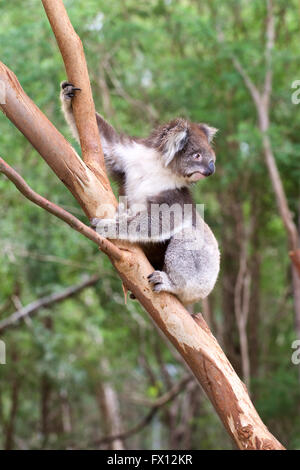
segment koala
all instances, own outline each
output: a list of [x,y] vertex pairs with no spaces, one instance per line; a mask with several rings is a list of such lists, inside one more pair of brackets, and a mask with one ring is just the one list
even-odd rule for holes
[[[120,200],[119,209],[114,219],[92,219],[91,224],[102,236],[112,239],[122,239],[139,244],[155,270],[148,277],[149,283],[154,292],[166,292],[176,295],[184,305],[192,304],[208,296],[214,287],[218,276],[220,264],[220,255],[217,242],[211,230],[198,212],[188,187],[211,175],[215,172],[215,154],[210,142],[218,130],[206,124],[190,122],[186,119],[178,118],[157,127],[147,138],[138,138],[119,133],[97,112],[96,117],[102,144],[107,170],[111,177],[118,182],[120,190]],[[72,108],[72,99],[80,90],[70,83],[62,82],[60,96],[62,104],[62,110],[75,138],[79,139]]]

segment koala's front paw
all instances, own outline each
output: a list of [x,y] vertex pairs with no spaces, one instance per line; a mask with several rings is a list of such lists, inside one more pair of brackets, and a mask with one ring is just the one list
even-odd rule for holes
[[66,81],[63,81],[61,84],[61,95],[64,100],[70,101],[75,96],[76,92],[77,91],[81,91],[81,89],[76,87],[72,84]]
[[95,229],[98,234],[105,238],[115,239],[117,238],[118,224],[117,220],[115,219],[105,219],[93,218],[91,221],[91,227]]
[[153,291],[156,292],[160,292],[165,291],[170,292],[170,281],[168,276],[165,272],[161,271],[155,271],[147,277]]
[[93,229],[96,229],[97,225],[101,220],[102,219],[97,218],[93,218],[90,220],[90,224]]

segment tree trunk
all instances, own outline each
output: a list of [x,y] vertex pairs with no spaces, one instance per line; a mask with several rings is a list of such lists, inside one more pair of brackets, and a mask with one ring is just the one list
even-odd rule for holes
[[4,446],[5,450],[11,450],[14,446],[15,423],[19,402],[20,383],[19,378],[15,377],[12,384],[11,397],[11,405],[10,412],[6,427],[5,434],[5,444]]
[[40,414],[41,418],[41,430],[43,438],[42,444],[42,448],[46,447],[48,442],[49,432],[49,422],[50,406],[51,388],[51,384],[48,378],[47,374],[43,374],[41,381],[41,410]]
[[[103,380],[98,386],[97,394],[97,398],[101,412],[101,414],[104,419],[104,423],[106,435],[118,435],[123,433],[123,428],[120,410],[119,400],[116,392],[108,380]],[[120,439],[114,439],[110,444],[111,450],[124,450],[125,448],[124,441]],[[107,375],[110,369],[107,359],[103,357],[100,364],[101,374]]]

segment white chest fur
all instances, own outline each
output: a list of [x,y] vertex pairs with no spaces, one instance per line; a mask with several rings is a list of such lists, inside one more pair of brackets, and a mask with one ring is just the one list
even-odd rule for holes
[[168,168],[164,167],[162,158],[158,152],[139,143],[134,142],[125,146],[118,144],[115,149],[116,153],[121,160],[126,173],[126,179],[125,190],[129,206],[136,204],[146,204],[147,198],[152,197],[165,190],[175,189],[184,186],[184,181],[182,177],[176,175]]

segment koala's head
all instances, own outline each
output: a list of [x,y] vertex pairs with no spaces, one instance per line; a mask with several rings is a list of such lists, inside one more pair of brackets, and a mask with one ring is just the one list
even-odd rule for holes
[[188,183],[193,183],[214,173],[216,156],[211,146],[212,140],[217,131],[217,129],[201,123],[192,123],[186,120],[178,118],[161,127],[159,131],[156,135],[156,145],[163,156],[164,165],[172,170],[176,174],[185,178]]

